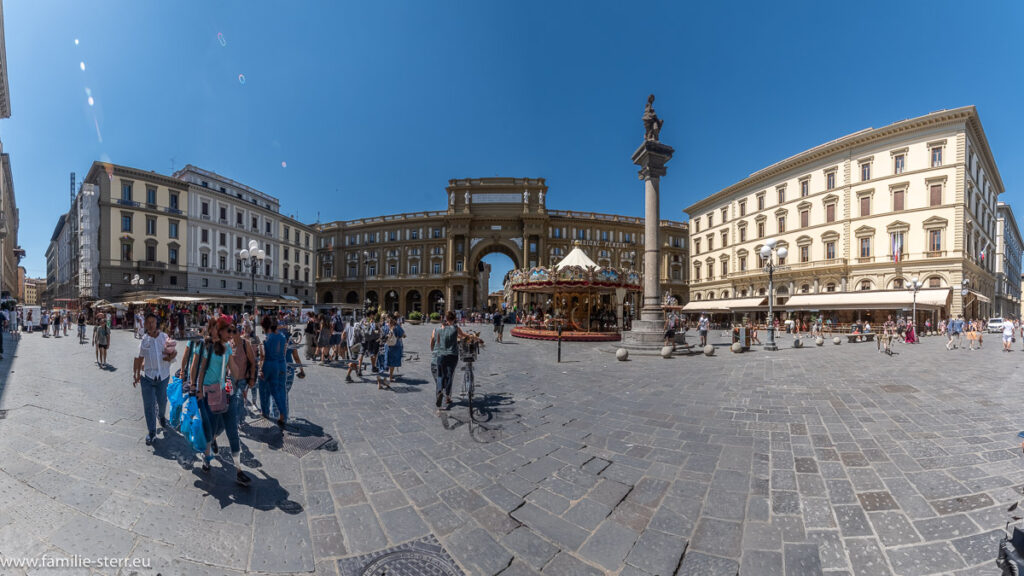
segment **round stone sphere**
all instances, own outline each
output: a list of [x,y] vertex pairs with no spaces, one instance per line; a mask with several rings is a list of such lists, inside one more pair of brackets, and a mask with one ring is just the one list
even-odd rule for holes
[[815,339],[815,342],[818,347],[823,346],[824,342],[824,341],[823,337],[819,336]]
[[731,349],[733,353],[741,353],[743,350],[742,344],[740,342],[736,342],[731,345]]
[[796,348],[800,348],[804,345],[801,339],[794,339],[793,343],[793,347]]
[[668,359],[673,356],[673,346],[663,346],[660,353],[662,358]]
[[833,338],[833,342],[835,345],[839,345],[841,344],[841,340],[840,337],[837,336]]
[[709,344],[704,347],[704,354],[707,356],[713,356],[715,352],[715,348],[711,345]]
[[624,361],[628,360],[629,354],[628,350],[624,348],[619,348],[616,352],[616,358],[620,361]]

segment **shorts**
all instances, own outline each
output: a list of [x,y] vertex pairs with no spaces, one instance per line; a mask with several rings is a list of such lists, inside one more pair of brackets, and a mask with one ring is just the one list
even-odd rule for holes
[[1003,335],[1003,337],[1002,338],[1004,343],[1008,343],[1012,342],[1013,336],[1011,335]]
[[375,341],[366,344],[365,349],[367,354],[373,355],[377,355],[379,351],[380,347],[379,341]]
[[494,333],[497,334],[503,334],[503,325],[495,325],[493,329]]
[[699,333],[700,337],[706,337],[708,333],[708,331],[706,330],[700,330]]
[[110,345],[104,344],[97,344],[97,347],[100,349],[104,349],[104,350],[108,349],[108,346]]
[[336,346],[341,344],[341,333],[335,333],[330,336],[329,345],[332,346]]
[[667,329],[664,336],[665,339],[669,339],[674,338],[675,334],[675,330],[673,329]]

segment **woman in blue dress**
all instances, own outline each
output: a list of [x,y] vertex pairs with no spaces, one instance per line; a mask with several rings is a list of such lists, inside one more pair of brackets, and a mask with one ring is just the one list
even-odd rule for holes
[[394,344],[387,347],[387,366],[389,370],[389,382],[395,383],[394,369],[401,366],[404,348],[403,340],[405,336],[405,332],[403,326],[399,325],[395,317],[391,317],[389,321],[389,328],[394,337]]

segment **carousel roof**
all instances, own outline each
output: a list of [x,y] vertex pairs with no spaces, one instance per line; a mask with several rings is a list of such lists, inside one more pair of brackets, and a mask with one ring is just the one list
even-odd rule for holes
[[571,252],[558,263],[553,266],[555,270],[565,267],[572,266],[578,266],[585,269],[592,269],[600,267],[586,255],[580,247],[578,240]]

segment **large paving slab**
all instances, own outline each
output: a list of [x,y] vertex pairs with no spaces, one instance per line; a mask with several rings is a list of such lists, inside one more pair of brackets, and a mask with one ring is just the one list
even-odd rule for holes
[[[1005,508],[1022,496],[1024,467],[1016,434],[1024,425],[1016,405],[1024,351],[1001,352],[992,338],[981,351],[948,351],[937,337],[883,356],[870,344],[793,348],[783,335],[781,351],[731,354],[718,334],[716,356],[646,357],[620,363],[596,345],[565,343],[559,365],[554,344],[513,339],[486,346],[474,371],[479,385],[474,422],[464,401],[445,413],[434,410],[427,351],[428,326],[409,326],[406,348],[421,359],[407,362],[393,391],[378,391],[371,380],[346,385],[341,367],[312,365],[291,391],[291,411],[297,425],[286,438],[257,424],[243,427],[243,464],[255,479],[252,488],[237,488],[223,465],[204,475],[180,435],[168,431],[147,449],[139,393],[130,383],[131,358],[138,342],[123,331],[114,333],[108,371],[95,366],[92,348],[71,338],[44,339],[37,334],[6,341],[7,355],[0,362],[0,560],[116,557],[146,561],[146,567],[96,567],[65,572],[88,574],[348,574],[362,562],[413,549],[438,550],[440,560],[467,574],[647,574],[995,574],[996,541],[1007,519]],[[31,574],[33,569],[0,567],[0,574]],[[303,444],[310,437],[334,440],[323,445]]]

